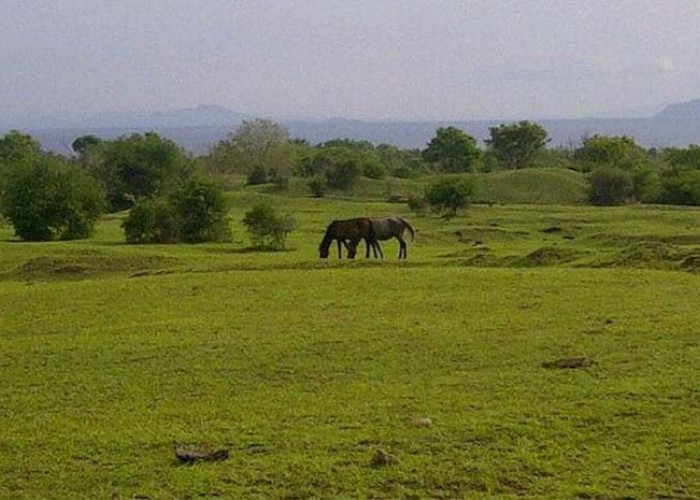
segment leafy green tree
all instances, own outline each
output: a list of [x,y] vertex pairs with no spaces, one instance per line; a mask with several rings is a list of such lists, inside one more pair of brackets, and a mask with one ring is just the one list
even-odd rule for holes
[[476,140],[461,130],[451,126],[438,128],[436,132],[436,136],[430,141],[427,147],[423,152],[423,158],[437,170],[454,173],[463,172],[470,172],[474,170],[474,166],[480,158],[482,153],[477,144]]
[[589,170],[595,167],[602,166],[612,166],[628,170],[632,170],[648,160],[645,150],[638,145],[633,139],[627,136],[606,136],[594,135],[583,140],[582,146],[575,151],[575,159],[583,163],[585,170]]
[[88,148],[95,147],[103,141],[101,139],[93,135],[85,135],[75,139],[71,145],[72,150],[77,153],[81,155],[85,154]]
[[583,166],[583,170],[587,171],[604,166],[622,169],[630,174],[632,179],[632,191],[633,197],[639,200],[647,199],[654,186],[655,178],[653,165],[645,150],[636,144],[633,138],[625,136],[610,137],[606,136],[595,135],[584,139],[582,146],[575,151],[574,157]]
[[147,133],[143,135],[137,134],[111,141],[105,141],[87,149],[86,169],[104,185],[112,212],[130,207],[138,198],[165,196],[174,191],[193,174],[195,165],[193,159],[171,140],[161,138],[157,133]]
[[23,133],[16,130],[12,130],[3,137],[0,141],[0,173],[5,168],[4,165],[8,165],[20,161],[29,161],[37,158],[41,153],[41,147],[39,142],[31,136]]
[[290,141],[287,129],[283,125],[267,120],[258,119],[251,121],[245,121],[225,139],[212,148],[205,161],[205,167],[211,173],[219,175],[238,174],[244,174],[248,176],[255,172],[254,177],[249,177],[249,181],[253,180],[257,184],[271,181],[276,177],[292,175],[291,173],[299,163],[301,152],[308,150],[308,145],[298,142]]
[[447,217],[452,217],[456,215],[459,209],[466,208],[469,203],[469,199],[474,195],[474,186],[472,180],[468,178],[445,178],[432,185],[426,192],[425,196],[425,200],[429,203],[433,210],[439,213],[444,213]]
[[291,214],[281,215],[276,212],[272,207],[264,203],[261,203],[254,206],[250,211],[246,212],[243,223],[248,229],[254,247],[262,249],[279,250],[284,250],[287,236],[295,228],[295,220]]
[[693,144],[685,148],[668,148],[664,150],[664,155],[669,165],[675,168],[683,168],[681,167],[689,168],[700,169],[700,145]]
[[618,167],[603,166],[595,169],[588,175],[588,199],[591,204],[600,206],[613,205],[621,205],[630,201],[633,197],[633,179],[631,173]]
[[531,164],[538,154],[544,150],[548,141],[546,130],[538,124],[528,121],[521,121],[517,123],[507,124],[489,128],[490,138],[485,141],[489,149],[506,168],[517,169],[524,168]]
[[209,241],[226,241],[231,235],[227,219],[228,205],[223,189],[216,183],[203,179],[193,178],[188,181],[174,194],[173,201],[178,213],[180,222],[180,235],[182,242],[195,243]]
[[662,175],[660,193],[658,201],[665,204],[686,205],[700,205],[700,170],[687,168],[670,170]]
[[5,217],[12,222],[17,236],[27,241],[46,241],[56,239],[66,240],[88,238],[92,232],[95,223],[105,206],[104,194],[97,182],[83,171],[57,157],[46,155],[40,155],[32,159],[11,164],[3,175],[4,192],[0,204],[0,210]]
[[344,190],[348,190],[353,187],[363,174],[364,168],[363,161],[364,157],[362,154],[345,147],[331,147],[318,150],[310,164],[307,172],[312,176],[322,175],[326,178],[328,187]]

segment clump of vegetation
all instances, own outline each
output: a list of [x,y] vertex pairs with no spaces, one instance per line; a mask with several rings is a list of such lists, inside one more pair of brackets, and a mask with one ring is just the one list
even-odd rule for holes
[[228,206],[222,188],[208,180],[192,179],[184,184],[179,190],[168,198],[156,200],[146,199],[140,200],[131,210],[123,225],[128,243],[175,243],[179,242],[196,243],[211,241],[227,241],[231,235],[227,217]]
[[588,199],[591,204],[600,206],[611,205],[621,205],[630,201],[633,197],[633,182],[631,174],[620,168],[605,166],[594,169],[588,177]]
[[503,124],[498,127],[489,127],[490,138],[485,141],[490,151],[499,162],[507,168],[519,169],[529,166],[539,153],[544,150],[548,141],[546,130],[539,125],[528,121],[521,121],[513,124]]
[[258,249],[272,250],[277,251],[284,250],[287,236],[294,229],[296,224],[294,218],[291,214],[279,215],[271,206],[261,203],[254,206],[250,211],[246,212],[243,222],[249,233],[254,247]]
[[12,157],[9,162],[3,162],[0,185],[0,211],[14,226],[15,234],[24,240],[31,241],[68,240],[88,238],[92,233],[95,223],[105,207],[104,195],[97,182],[83,171],[75,168],[60,158],[32,151],[22,157]]
[[313,197],[320,198],[324,197],[327,187],[327,179],[323,176],[317,175],[308,181],[308,186],[311,191]]
[[427,147],[423,152],[423,158],[437,171],[452,173],[469,172],[473,171],[482,154],[475,139],[461,130],[451,126],[437,128],[436,135],[429,143]]
[[470,199],[474,193],[474,186],[472,180],[467,178],[448,178],[439,181],[433,185],[426,191],[425,199],[435,212],[442,213],[447,217],[452,217],[456,215],[459,210],[467,207]]
[[147,133],[143,135],[136,134],[111,141],[96,142],[86,140],[84,164],[88,172],[100,181],[106,193],[112,212],[130,208],[137,199],[167,196],[177,190],[182,183],[193,175],[195,168],[194,162],[188,154],[171,140],[161,138],[157,133]]

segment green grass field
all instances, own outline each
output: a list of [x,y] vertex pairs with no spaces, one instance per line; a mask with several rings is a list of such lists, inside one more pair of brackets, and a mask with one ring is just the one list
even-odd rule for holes
[[[36,244],[16,242],[8,225],[0,226],[0,498],[528,498],[700,498],[700,386],[700,301],[697,294],[700,265],[699,209],[640,206],[604,209],[573,205],[547,205],[530,192],[517,204],[476,204],[454,219],[410,215],[404,205],[383,203],[378,183],[376,192],[337,201],[265,194],[266,188],[235,190],[232,195],[232,244],[125,246],[119,224],[123,215],[105,217],[91,241]],[[326,224],[333,218],[400,213],[419,230],[406,262],[397,261],[398,244],[384,242],[385,261],[337,259],[334,246],[329,261],[319,261],[316,250]],[[240,221],[248,206],[261,199],[295,214],[299,224],[285,252],[252,252]],[[227,461],[180,465],[173,455],[174,444],[230,449]],[[542,362],[576,355],[594,358],[593,367],[571,370],[544,369]],[[400,463],[377,469],[369,464],[377,448],[396,455]],[[481,192],[510,193],[512,188],[489,177]],[[414,417],[430,417],[432,426],[412,427]]]

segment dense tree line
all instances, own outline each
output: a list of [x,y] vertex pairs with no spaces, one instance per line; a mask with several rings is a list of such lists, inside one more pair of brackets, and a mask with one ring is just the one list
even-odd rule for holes
[[[0,139],[0,213],[12,223],[18,236],[26,240],[76,239],[89,236],[99,215],[105,212],[130,211],[123,224],[127,241],[134,243],[219,241],[229,239],[226,198],[223,186],[243,179],[247,185],[269,184],[279,190],[289,189],[293,178],[303,179],[311,196],[322,197],[332,191],[352,190],[362,179],[413,178],[431,174],[460,174],[546,166],[575,169],[587,174],[589,202],[596,205],[617,205],[631,202],[700,205],[700,146],[645,150],[629,137],[590,136],[583,139],[577,148],[550,148],[546,129],[528,120],[489,128],[490,137],[481,145],[474,137],[456,127],[440,127],[423,150],[404,150],[389,144],[375,145],[367,141],[340,138],[313,145],[304,140],[291,139],[284,125],[260,119],[243,123],[202,157],[194,158],[173,142],[154,133],[135,134],[108,141],[88,134],[73,141],[74,156],[66,157],[43,152],[38,142],[30,136],[14,130]],[[412,208],[419,210],[427,206],[451,216],[467,204],[475,189],[470,176],[440,180],[427,189],[424,196],[410,200]],[[282,247],[280,237],[291,224],[260,207],[247,221],[258,230],[254,245]],[[268,241],[265,231],[274,226],[281,232]],[[260,221],[268,221],[268,228],[260,229]]]

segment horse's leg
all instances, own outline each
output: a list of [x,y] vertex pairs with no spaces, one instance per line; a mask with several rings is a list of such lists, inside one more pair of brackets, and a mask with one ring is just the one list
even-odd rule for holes
[[338,239],[337,242],[338,254],[338,258],[341,259],[342,259],[342,248],[341,239]]
[[[368,259],[370,256],[370,246],[372,245],[369,239],[370,238],[365,238],[366,252],[365,258]],[[376,255],[375,253],[375,257],[376,259]]]
[[400,246],[399,253],[399,259],[403,258],[405,259],[407,255],[407,247],[406,243],[401,236],[396,236],[399,241]]
[[377,252],[382,260],[383,258],[384,260],[384,256],[380,245],[378,240],[375,240],[373,246],[374,251],[375,255],[375,259],[377,256]]

